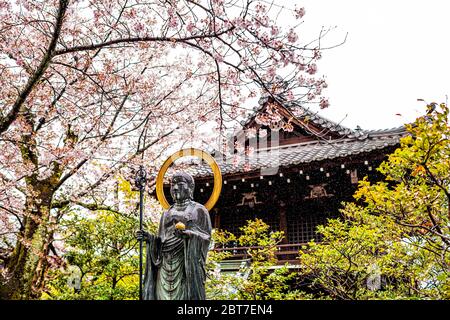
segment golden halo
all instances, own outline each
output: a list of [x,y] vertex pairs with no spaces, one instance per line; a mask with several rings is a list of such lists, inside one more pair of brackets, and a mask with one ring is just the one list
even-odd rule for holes
[[171,155],[163,164],[158,174],[156,182],[156,190],[157,198],[160,203],[165,210],[171,207],[164,194],[163,187],[163,180],[166,173],[171,164],[176,160],[182,157],[189,156],[195,156],[202,159],[206,161],[212,170],[214,175],[214,185],[212,193],[209,199],[205,205],[204,205],[209,212],[212,209],[219,198],[222,186],[222,176],[218,165],[213,157],[209,154],[199,149],[191,148],[187,148],[178,151]]

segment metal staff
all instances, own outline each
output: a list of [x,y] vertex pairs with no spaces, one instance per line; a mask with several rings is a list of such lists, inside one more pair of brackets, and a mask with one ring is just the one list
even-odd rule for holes
[[[135,181],[136,185],[139,189],[140,195],[140,200],[139,204],[140,212],[140,223],[139,228],[142,234],[143,228],[143,207],[144,191],[146,180],[146,173],[143,166],[141,165],[137,173]],[[142,236],[140,240],[139,263],[139,300],[142,300],[142,286],[143,280],[142,282],[143,270],[143,241]]]

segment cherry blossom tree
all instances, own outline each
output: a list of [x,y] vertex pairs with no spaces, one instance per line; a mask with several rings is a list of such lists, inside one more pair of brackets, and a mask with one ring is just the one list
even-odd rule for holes
[[[118,176],[131,177],[133,168],[143,163],[150,173],[155,172],[162,154],[177,141],[192,143],[198,139],[199,128],[207,122],[213,122],[217,135],[225,132],[247,111],[245,100],[264,94],[328,106],[328,101],[320,95],[326,84],[323,78],[316,78],[317,62],[321,58],[323,31],[314,39],[305,39],[297,32],[306,11],[302,8],[286,10],[273,3],[248,0],[152,0],[148,1],[132,0],[0,0],[0,198],[0,234],[1,298],[39,298],[51,252],[58,253],[54,246],[54,231],[63,215],[69,208],[81,206],[93,212],[106,209],[119,211],[116,199],[111,196]],[[278,25],[277,18],[282,14],[294,15],[299,25],[285,28]],[[279,76],[286,85],[280,86]]]

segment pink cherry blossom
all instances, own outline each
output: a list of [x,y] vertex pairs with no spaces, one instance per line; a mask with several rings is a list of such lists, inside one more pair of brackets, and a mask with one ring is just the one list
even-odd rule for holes
[[190,21],[187,25],[186,29],[188,32],[192,34],[195,28],[195,24],[191,22]]
[[317,72],[317,65],[314,63],[312,63],[308,65],[307,72],[308,74],[313,75]]
[[304,16],[306,12],[305,13],[305,8],[303,7],[301,8],[295,8],[294,10],[296,19],[300,19]]
[[287,38],[289,42],[294,43],[298,40],[298,34],[293,30],[295,29],[290,29],[288,35],[287,33]]
[[321,109],[327,108],[329,107],[329,103],[328,99],[324,98],[321,98],[319,105]]
[[[24,287],[29,286],[30,298],[36,297],[42,289],[49,263],[53,268],[60,262],[49,252],[49,245],[58,229],[58,221],[65,218],[65,212],[77,210],[94,216],[99,209],[118,208],[128,214],[135,213],[136,203],[124,201],[114,197],[118,179],[133,180],[137,165],[144,165],[149,175],[154,175],[171,149],[183,145],[200,147],[230,129],[230,123],[243,118],[248,99],[261,95],[272,97],[285,94],[288,99],[328,106],[328,100],[319,96],[326,85],[324,80],[314,78],[320,53],[316,40],[307,48],[298,45],[299,27],[283,27],[278,23],[279,9],[252,1],[242,1],[243,11],[236,10],[234,0],[192,1],[106,1],[102,0],[78,1],[0,1],[0,69],[2,73],[0,80],[0,165],[0,233],[9,232],[12,240],[5,250],[12,255],[33,244],[33,252],[12,259],[32,270],[31,277],[22,273],[23,268],[7,269],[4,273],[21,280]],[[275,108],[270,108],[255,119],[258,124],[284,126],[285,130],[291,130],[291,123],[285,123]],[[206,134],[200,130],[203,125],[213,122],[216,129]],[[286,74],[282,79],[290,85],[286,94],[276,79]],[[305,10],[295,9],[297,18],[303,18]],[[41,229],[27,232],[31,227],[31,220]]]

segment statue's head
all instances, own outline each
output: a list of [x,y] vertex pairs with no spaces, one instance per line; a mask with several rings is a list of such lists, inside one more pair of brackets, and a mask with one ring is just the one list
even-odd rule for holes
[[171,182],[170,192],[172,197],[175,202],[182,202],[188,199],[193,199],[193,195],[195,186],[194,180],[192,176],[184,172],[176,172],[173,176]]

